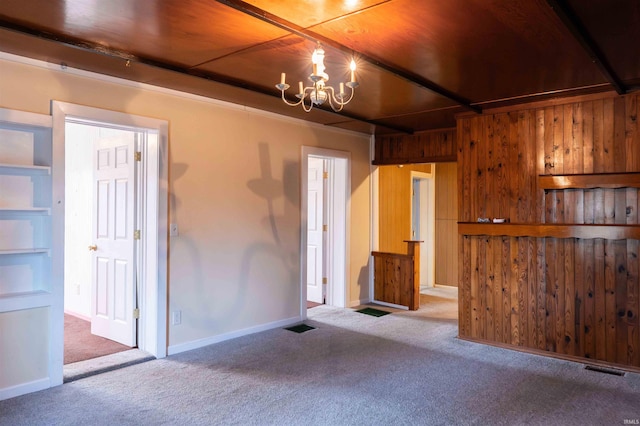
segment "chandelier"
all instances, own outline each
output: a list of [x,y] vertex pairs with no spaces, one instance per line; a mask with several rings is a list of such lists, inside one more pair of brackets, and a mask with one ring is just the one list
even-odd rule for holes
[[[350,81],[345,83],[341,82],[339,86],[339,91],[336,91],[333,87],[326,84],[329,79],[328,75],[325,71],[324,59],[325,53],[319,41],[312,55],[312,73],[309,78],[313,85],[304,87],[303,82],[299,81],[299,91],[295,96],[300,100],[296,102],[289,102],[285,96],[285,91],[291,86],[285,82],[286,78],[286,73],[281,73],[280,83],[275,85],[281,92],[283,101],[290,106],[296,106],[301,105],[305,112],[310,112],[313,107],[321,105],[328,102],[332,109],[337,112],[341,111],[345,105],[349,103],[352,99],[354,94],[354,89],[360,84],[355,81],[355,73],[356,65],[353,58],[350,65]],[[348,96],[345,92],[345,86],[351,90]],[[308,103],[305,99],[309,99]]]

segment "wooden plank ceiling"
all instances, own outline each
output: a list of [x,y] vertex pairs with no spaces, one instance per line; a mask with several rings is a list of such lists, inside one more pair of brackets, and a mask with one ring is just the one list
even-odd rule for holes
[[[0,5],[0,50],[67,66],[184,91],[356,131],[383,134],[453,127],[455,114],[471,110],[479,112],[487,108],[554,97],[614,90],[623,93],[640,88],[640,55],[634,47],[640,39],[640,3],[636,0],[421,0],[256,0],[252,1],[218,0],[1,0]],[[310,114],[284,104],[275,85],[285,71],[293,93],[298,81],[307,81],[311,72],[310,55],[319,40],[325,49],[327,70],[334,86],[348,78],[348,63],[352,57],[358,62],[356,96],[340,113],[315,108]]]

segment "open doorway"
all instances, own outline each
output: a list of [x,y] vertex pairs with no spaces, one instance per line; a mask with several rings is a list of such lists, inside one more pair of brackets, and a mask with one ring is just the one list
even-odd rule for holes
[[302,147],[301,190],[301,317],[306,319],[306,309],[324,304],[340,307],[347,307],[347,273],[346,260],[348,256],[348,225],[350,182],[350,154],[346,152],[308,147]]
[[[458,248],[457,217],[457,163],[425,164],[411,164],[378,166],[374,169],[373,192],[377,197],[373,197],[375,241],[374,250],[382,252],[402,254],[407,252],[406,240],[420,240],[425,242],[420,245],[421,260],[420,271],[421,291],[420,306],[437,301],[455,301],[457,297]],[[434,293],[431,298],[423,297],[425,293]],[[373,281],[370,288],[373,295]],[[446,306],[454,306],[453,302]]]
[[[61,172],[54,180],[54,187],[64,188],[65,216],[61,228],[65,235],[64,252],[65,286],[60,302],[65,313],[71,313],[76,319],[89,320],[91,333],[119,342],[127,348],[138,347],[152,357],[166,357],[166,341],[167,193],[166,147],[168,126],[164,121],[54,101],[52,109],[54,120],[54,158]],[[64,353],[64,335],[59,337],[60,353]]]
[[140,178],[135,155],[147,136],[147,130],[121,127],[67,118],[65,125],[65,191],[66,195],[64,308],[65,315],[64,364],[68,364],[124,351],[136,347],[138,335],[134,310],[138,308],[136,279],[137,269],[136,255],[141,254],[134,233],[138,226],[136,214],[142,204],[137,186]]
[[434,272],[435,214],[435,164],[431,164],[431,172],[428,173],[416,171],[411,171],[411,182],[412,186],[411,191],[411,239],[422,241],[420,249],[420,289],[421,293],[425,292],[428,288],[433,288],[435,276]]

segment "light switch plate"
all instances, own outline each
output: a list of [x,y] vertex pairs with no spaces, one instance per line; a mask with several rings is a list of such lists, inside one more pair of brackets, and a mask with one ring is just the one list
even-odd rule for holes
[[172,312],[172,325],[180,325],[181,323],[181,311],[179,310]]

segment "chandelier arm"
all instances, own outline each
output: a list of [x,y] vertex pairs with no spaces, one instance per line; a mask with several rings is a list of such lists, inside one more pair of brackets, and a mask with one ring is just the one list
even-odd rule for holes
[[[327,93],[327,98],[330,106],[332,110],[336,112],[340,112],[343,108],[344,105],[340,103],[336,97],[335,98],[335,93],[333,87],[329,86],[325,86],[325,90]],[[338,107],[334,106],[334,102],[338,105],[340,106]]]
[[303,90],[304,95],[301,99],[301,104],[304,111],[308,113],[309,112],[313,109],[313,102],[311,101],[311,97],[310,95],[308,96],[310,101],[308,107],[305,105],[304,100],[307,96],[306,93],[307,89],[312,90],[313,90],[313,87],[308,87]]
[[332,86],[328,86],[325,88],[328,92],[330,89],[332,97],[335,103],[341,106],[340,110],[341,110],[343,106],[349,103],[352,99],[354,95],[354,88],[350,87],[351,92],[349,98],[346,100],[342,100],[335,96],[335,91]]
[[346,101],[342,101],[342,105],[345,105],[350,102],[353,98],[355,91],[356,90],[352,87],[350,87],[351,92],[349,97]]
[[302,98],[297,102],[289,102],[285,97],[285,91],[283,90],[281,91],[282,97],[283,102],[289,106],[293,106],[294,107],[299,105],[303,102],[304,98]]

